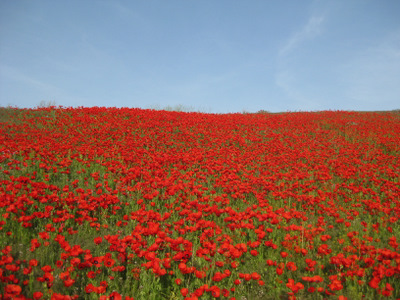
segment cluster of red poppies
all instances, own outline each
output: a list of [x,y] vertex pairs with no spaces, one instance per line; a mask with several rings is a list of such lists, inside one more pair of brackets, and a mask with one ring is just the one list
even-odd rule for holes
[[9,119],[1,124],[0,146],[1,190],[0,209],[0,299],[177,299],[223,298],[235,299],[314,298],[351,299],[400,298],[400,116],[394,113],[308,112],[273,114],[209,114],[109,108],[52,108],[38,109],[9,109]]

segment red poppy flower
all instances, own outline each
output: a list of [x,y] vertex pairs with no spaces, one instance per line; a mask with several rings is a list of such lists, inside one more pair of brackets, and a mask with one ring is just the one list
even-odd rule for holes
[[10,296],[16,296],[20,294],[22,290],[22,288],[18,285],[13,284],[9,284],[5,286],[5,291],[6,295],[8,294]]
[[212,296],[216,298],[220,297],[221,291],[219,287],[217,286],[214,286],[210,287],[209,291],[211,292]]
[[39,298],[40,300],[43,295],[43,293],[41,292],[34,292],[33,295],[33,299],[38,300]]
[[186,288],[182,288],[180,291],[183,297],[186,297],[189,292],[190,291]]
[[109,297],[109,300],[122,300],[122,296],[117,292],[116,293],[115,291],[111,293]]
[[54,278],[54,276],[50,273],[45,273],[43,277],[46,282],[51,282],[49,283],[53,282]]
[[36,259],[32,259],[29,261],[29,265],[32,266],[37,266],[38,265],[38,261]]
[[106,258],[104,261],[104,264],[105,266],[110,268],[111,267],[115,264],[115,260],[114,260],[110,258]]
[[76,281],[70,278],[69,278],[64,281],[64,285],[65,287],[69,287],[73,285],[75,282]]
[[97,286],[96,288],[93,284],[89,283],[85,288],[85,292],[89,294],[90,293],[97,293],[98,291]]

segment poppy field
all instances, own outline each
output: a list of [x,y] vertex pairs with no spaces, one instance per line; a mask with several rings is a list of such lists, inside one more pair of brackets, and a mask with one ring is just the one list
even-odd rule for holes
[[237,114],[208,114],[121,108],[74,108],[51,107],[33,109],[1,108],[0,136],[0,299],[242,299],[400,299],[400,114],[393,112],[384,113],[339,111]]

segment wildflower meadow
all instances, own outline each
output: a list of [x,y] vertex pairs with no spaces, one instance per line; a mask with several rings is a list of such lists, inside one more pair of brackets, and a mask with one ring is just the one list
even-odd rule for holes
[[138,299],[241,299],[400,299],[400,114],[396,112],[351,112],[341,111],[231,114],[219,114],[120,108],[78,108],[47,107],[34,109],[0,108],[0,299]]

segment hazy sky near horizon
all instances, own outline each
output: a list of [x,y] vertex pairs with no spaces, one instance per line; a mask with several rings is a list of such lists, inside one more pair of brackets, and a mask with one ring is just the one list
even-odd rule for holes
[[180,105],[207,112],[220,113],[266,110],[273,112],[285,111],[346,110],[390,110],[400,108],[400,1],[378,0],[287,1],[175,0],[124,1],[120,0],[73,0],[65,1],[43,0],[17,0],[13,1],[0,1],[0,106],[36,107],[42,101],[54,101],[57,105],[157,108]]

